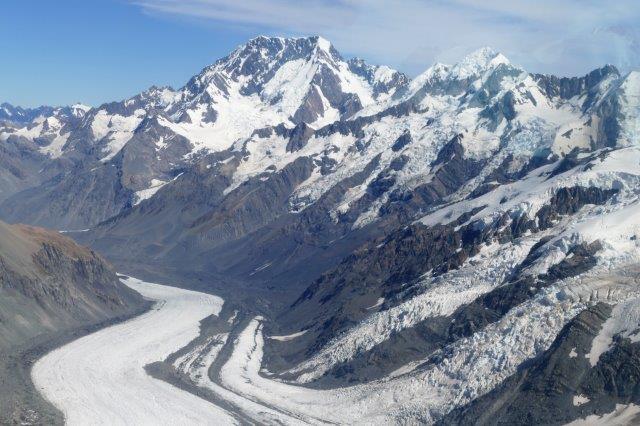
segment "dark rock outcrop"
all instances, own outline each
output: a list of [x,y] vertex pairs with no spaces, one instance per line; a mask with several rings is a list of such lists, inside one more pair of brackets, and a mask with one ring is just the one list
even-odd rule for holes
[[[478,252],[483,244],[498,241],[502,243],[513,241],[528,232],[538,232],[550,227],[562,216],[575,214],[584,205],[606,203],[617,191],[594,188],[574,187],[560,189],[537,214],[535,218],[503,216],[488,226],[478,222],[465,223],[474,212],[470,212],[448,224],[429,227],[419,224],[412,225],[366,245],[343,260],[339,266],[323,275],[307,288],[287,312],[282,314],[286,321],[304,321],[303,329],[310,329],[297,343],[282,353],[288,360],[296,362],[317,351],[332,338],[364,318],[380,296],[386,298],[385,309],[404,299],[395,296],[411,294],[411,285],[429,270],[434,278],[456,268]],[[506,282],[469,304],[461,306],[450,317],[430,319],[413,328],[404,330],[355,360],[339,366],[329,373],[328,384],[334,380],[365,381],[382,377],[405,363],[463,337],[469,336],[505,315],[509,310],[534,296],[541,289],[561,280],[588,271],[595,263],[594,254],[601,248],[597,242],[587,246],[579,245],[572,248],[571,256],[549,269],[547,275],[536,277],[515,274]],[[524,269],[532,260],[540,246],[536,246],[520,268]],[[443,158],[455,156],[453,150],[447,155],[443,154]]]

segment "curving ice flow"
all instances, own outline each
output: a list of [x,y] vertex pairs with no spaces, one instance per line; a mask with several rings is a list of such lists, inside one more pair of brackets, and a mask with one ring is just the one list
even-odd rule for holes
[[[62,410],[68,424],[198,425],[203,424],[223,425],[243,422],[263,424],[396,424],[433,423],[454,408],[463,406],[493,389],[516,371],[519,365],[546,350],[565,324],[587,306],[585,300],[623,302],[623,307],[617,316],[623,318],[637,314],[640,294],[635,278],[626,278],[607,266],[599,265],[585,275],[564,280],[507,313],[504,317],[470,337],[461,339],[449,346],[442,361],[427,368],[418,368],[420,363],[403,367],[402,371],[387,378],[343,388],[319,390],[277,379],[262,367],[265,339],[263,335],[264,317],[254,317],[235,332],[208,336],[174,361],[174,367],[192,379],[194,385],[206,390],[214,404],[146,374],[144,365],[163,360],[199,337],[199,321],[212,314],[219,314],[223,301],[211,295],[148,283],[131,278],[124,280],[126,284],[157,303],[151,311],[139,317],[79,339],[48,354],[35,364],[32,373],[35,385],[53,404]],[[593,357],[607,350],[609,336],[628,328],[624,320],[605,325]],[[637,413],[637,406],[628,406],[602,418],[612,420]],[[227,343],[231,351],[214,365]],[[630,266],[624,265],[620,271],[628,271]]]
[[238,423],[229,413],[209,402],[160,380],[154,379],[145,372],[144,365],[162,360],[197,337],[199,332],[199,321],[212,314],[219,314],[224,301],[216,296],[145,282],[132,278],[127,278],[122,281],[145,297],[157,301],[152,310],[143,315],[76,340],[44,356],[33,366],[32,377],[36,388],[64,414],[68,425],[119,424],[212,424],[221,425]]

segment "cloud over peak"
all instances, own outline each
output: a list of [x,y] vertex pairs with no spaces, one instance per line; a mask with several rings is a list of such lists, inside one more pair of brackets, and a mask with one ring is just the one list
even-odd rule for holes
[[186,17],[226,24],[240,25],[252,30],[281,35],[321,34],[333,42],[344,54],[361,56],[375,62],[388,64],[415,75],[435,61],[453,62],[482,45],[491,45],[531,71],[570,75],[582,74],[605,63],[612,63],[624,70],[640,68],[640,31],[636,25],[640,20],[640,5],[634,0],[607,2],[592,0],[542,0],[534,2],[506,0],[404,0],[400,4],[382,0],[312,0],[303,2],[291,0],[248,0],[240,2],[233,0],[131,0],[134,4],[149,13]]

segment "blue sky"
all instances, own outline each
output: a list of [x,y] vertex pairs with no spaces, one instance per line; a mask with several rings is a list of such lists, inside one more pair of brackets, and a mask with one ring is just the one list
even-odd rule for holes
[[130,96],[154,84],[180,86],[191,76],[251,37],[260,34],[289,36],[319,34],[329,39],[346,56],[360,56],[374,63],[385,63],[415,76],[435,61],[454,62],[468,52],[484,45],[492,46],[530,71],[579,76],[602,64],[613,63],[624,70],[640,68],[640,2],[636,0],[597,1],[589,0],[309,0],[3,0],[0,16],[0,47],[4,55],[0,72],[0,100],[24,106],[69,104],[79,101],[93,105]]
[[0,70],[0,101],[29,106],[44,104],[67,104],[80,101],[93,105],[130,96],[153,84],[162,85],[167,84],[179,86],[205,66],[228,52],[254,34],[256,30],[247,28],[231,28],[227,25],[148,13],[141,8],[121,0],[3,0],[0,16],[0,50],[3,54]]

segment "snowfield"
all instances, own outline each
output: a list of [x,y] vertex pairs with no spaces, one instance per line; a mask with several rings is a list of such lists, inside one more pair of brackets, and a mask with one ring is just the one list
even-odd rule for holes
[[238,423],[230,414],[209,402],[160,380],[154,379],[144,371],[145,365],[165,359],[168,355],[185,346],[199,334],[199,321],[208,316],[218,314],[224,301],[216,296],[145,282],[132,278],[128,278],[122,281],[147,298],[156,301],[155,306],[147,313],[118,325],[112,326],[74,341],[44,356],[33,366],[32,377],[36,388],[51,402],[62,411],[68,425],[173,424],[212,424],[221,425]]

